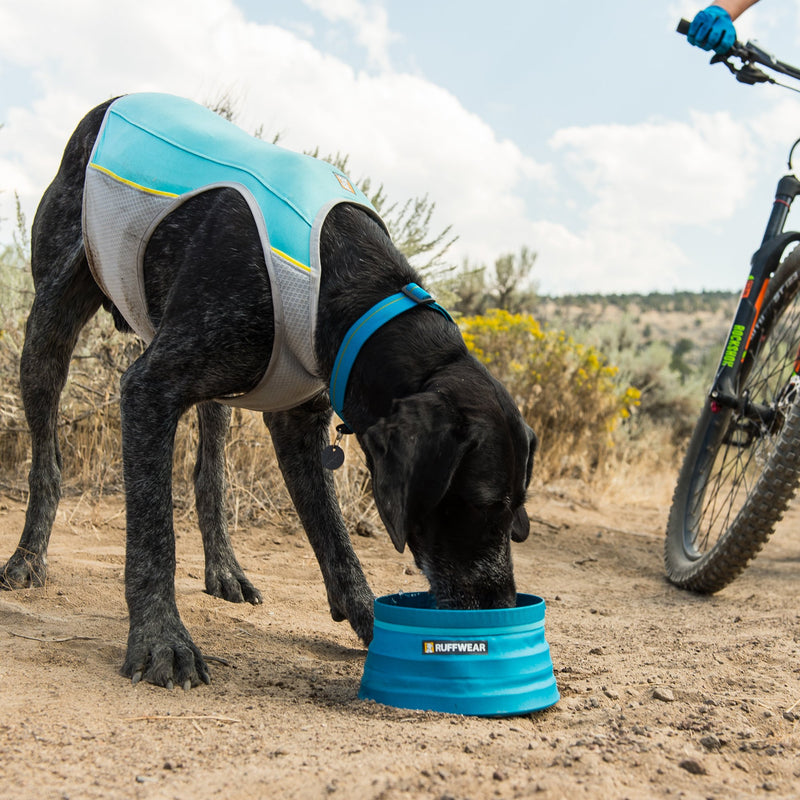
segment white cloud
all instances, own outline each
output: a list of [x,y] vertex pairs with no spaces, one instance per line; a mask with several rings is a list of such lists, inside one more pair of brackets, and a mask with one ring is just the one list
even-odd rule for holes
[[[795,97],[783,92],[778,98],[776,103],[751,121],[750,126],[761,141],[768,145],[778,148],[788,156],[790,146],[800,135],[800,104]],[[800,147],[794,154],[794,166],[800,172]]]
[[693,113],[690,124],[671,121],[650,121],[630,126],[612,125],[565,129],[556,133],[550,142],[555,149],[566,151],[566,164],[586,189],[599,199],[591,212],[596,221],[608,226],[648,225],[665,230],[677,224],[694,224],[699,219],[710,221],[729,216],[751,181],[756,166],[750,136],[745,125],[735,121],[727,113],[709,114]]
[[330,21],[345,21],[354,28],[357,40],[366,50],[371,65],[382,70],[390,70],[389,46],[397,38],[391,31],[388,24],[388,14],[384,7],[374,2],[369,4],[356,0],[303,0],[304,4],[310,8],[317,11]]
[[[0,136],[0,169],[4,186],[18,189],[29,214],[55,172],[66,140],[83,113],[108,97],[129,91],[156,90],[183,94],[205,102],[228,92],[238,103],[241,124],[250,131],[263,124],[268,135],[280,131],[284,145],[304,149],[319,146],[321,153],[350,153],[353,178],[367,175],[384,184],[390,197],[399,200],[427,193],[438,205],[437,225],[453,223],[466,248],[485,238],[488,258],[505,249],[501,240],[515,224],[524,223],[524,206],[516,190],[521,180],[547,180],[548,170],[537,164],[510,141],[500,141],[488,125],[461,105],[452,94],[419,77],[387,71],[375,73],[358,72],[283,28],[246,22],[230,0],[142,0],[133,6],[88,0],[67,4],[45,0],[31,0],[4,8],[6,27],[0,26],[0,65],[25,66],[33,71],[33,96],[7,110]],[[390,37],[378,8],[343,0],[325,12],[353,20],[365,31],[377,30],[379,43]],[[10,195],[0,195],[3,216],[10,218]],[[35,19],[50,18],[47,31],[35,24]],[[30,53],[47,53],[47,59],[35,60]],[[124,38],[109,31],[126,31]]]
[[[674,232],[684,226],[708,224],[730,216],[751,182],[754,169],[752,136],[770,136],[768,127],[779,122],[761,119],[761,131],[746,127],[725,114],[696,114],[686,123],[652,120],[636,125],[600,125],[564,128],[550,138],[550,164],[535,160],[516,142],[500,139],[493,129],[449,92],[419,76],[392,71],[387,55],[392,34],[382,7],[359,0],[305,0],[324,15],[353,27],[376,70],[358,71],[285,28],[248,22],[231,0],[140,0],[135,5],[96,0],[26,0],[25,4],[0,0],[0,139],[0,217],[0,240],[8,240],[14,211],[12,190],[18,190],[28,217],[55,172],[67,138],[85,112],[110,96],[131,91],[156,89],[211,102],[226,93],[238,101],[241,125],[251,131],[262,124],[268,136],[280,131],[284,145],[304,150],[318,146],[322,154],[349,153],[353,178],[368,175],[396,200],[427,194],[438,205],[434,226],[451,225],[460,238],[451,256],[486,263],[525,244],[540,253],[535,275],[546,291],[643,289],[686,285],[687,259],[674,242]],[[11,92],[2,82],[19,69],[27,71],[26,94]],[[579,210],[569,217],[564,210],[574,197]],[[543,199],[535,217],[529,204],[536,196]]]
[[704,226],[732,216],[753,182],[758,163],[748,127],[725,114],[693,114],[690,123],[655,120],[633,125],[599,125],[559,130],[550,142],[570,178],[578,184],[590,199],[581,230],[570,238],[554,228],[539,228],[543,255],[540,266],[546,273],[551,263],[558,266],[556,291],[642,289],[655,286],[668,290],[686,281],[679,271],[689,263],[675,243],[675,231],[682,226]]

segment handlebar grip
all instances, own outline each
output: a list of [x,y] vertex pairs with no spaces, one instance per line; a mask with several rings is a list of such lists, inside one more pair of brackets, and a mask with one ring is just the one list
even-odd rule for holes
[[691,22],[683,18],[679,22],[676,29],[678,33],[683,35],[687,35],[691,25]]

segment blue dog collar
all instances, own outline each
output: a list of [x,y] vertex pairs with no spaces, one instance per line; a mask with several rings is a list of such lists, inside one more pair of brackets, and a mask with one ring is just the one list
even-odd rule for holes
[[340,418],[345,421],[342,412],[349,375],[361,348],[373,333],[393,318],[413,308],[420,306],[427,306],[441,313],[449,322],[454,322],[451,316],[443,307],[439,305],[429,293],[415,283],[409,283],[399,292],[390,296],[372,307],[353,324],[345,336],[337,354],[332,371],[330,386],[330,397],[332,406]]

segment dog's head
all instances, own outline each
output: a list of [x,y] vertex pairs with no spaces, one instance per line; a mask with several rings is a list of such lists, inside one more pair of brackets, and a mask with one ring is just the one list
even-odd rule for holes
[[390,414],[371,427],[360,437],[372,473],[375,502],[395,546],[402,553],[406,543],[427,579],[440,608],[493,608],[514,606],[516,593],[509,542],[525,540],[530,529],[524,503],[537,441],[505,389],[475,362],[467,369],[450,370],[430,383],[428,390],[394,401]]

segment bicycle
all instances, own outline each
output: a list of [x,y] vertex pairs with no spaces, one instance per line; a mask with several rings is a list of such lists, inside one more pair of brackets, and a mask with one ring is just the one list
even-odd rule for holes
[[[791,204],[800,191],[800,180],[793,174],[792,159],[799,138],[789,151],[789,173],[779,180],[773,205],[759,249],[753,255],[746,283],[711,387],[689,443],[675,489],[667,526],[664,556],[667,576],[674,585],[700,593],[713,593],[727,586],[743,571],[771,536],[800,484],[800,246],[786,253],[792,244],[800,241],[800,232],[783,231]],[[712,57],[711,63],[724,63],[740,82],[750,84],[769,82],[797,91],[794,87],[777,81],[756,64],[800,81],[800,69],[780,61],[751,42],[736,42],[730,52]],[[682,19],[677,31],[685,35],[690,23]]]

